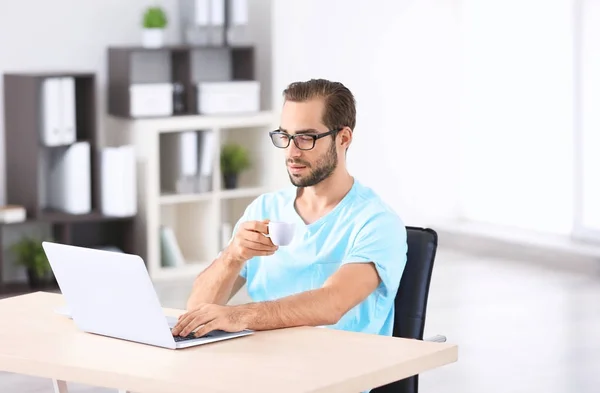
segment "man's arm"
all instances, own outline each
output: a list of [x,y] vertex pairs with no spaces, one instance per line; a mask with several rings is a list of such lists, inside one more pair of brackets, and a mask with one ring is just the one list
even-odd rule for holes
[[173,330],[173,334],[185,336],[196,330],[196,335],[201,336],[213,330],[238,331],[245,329],[258,330],[266,330],[298,326],[312,326],[331,325],[337,323],[345,313],[361,302],[379,286],[380,278],[373,263],[352,263],[343,265],[338,271],[331,276],[321,288],[304,292],[276,300],[235,306],[220,306],[212,304],[204,304],[192,311],[182,315]]
[[312,326],[331,325],[337,323],[347,312],[365,299],[376,289],[380,282],[377,271],[373,263],[356,263],[344,265],[326,281],[323,287],[290,296],[277,300],[236,306],[241,313],[246,322],[248,330],[264,330],[298,326]]
[[198,304],[209,303],[225,305],[230,299],[245,283],[245,279],[239,275],[243,265],[231,258],[228,252],[224,251],[219,257],[215,259],[211,265],[201,273],[197,277],[194,282],[192,292],[188,298],[187,305],[188,310],[195,308]]

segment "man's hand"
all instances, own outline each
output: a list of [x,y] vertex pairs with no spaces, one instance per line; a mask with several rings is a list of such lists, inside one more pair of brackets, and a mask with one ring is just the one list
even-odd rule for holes
[[247,329],[247,324],[245,318],[246,313],[244,311],[232,306],[225,306],[213,304],[203,304],[181,315],[177,323],[172,330],[172,334],[184,337],[195,331],[195,336],[200,337],[214,330],[221,330],[229,332],[237,332]]
[[268,256],[273,254],[279,248],[273,244],[270,238],[264,236],[268,231],[268,220],[263,221],[249,221],[245,222],[240,226],[231,243],[224,252],[234,262],[242,263],[256,256]]

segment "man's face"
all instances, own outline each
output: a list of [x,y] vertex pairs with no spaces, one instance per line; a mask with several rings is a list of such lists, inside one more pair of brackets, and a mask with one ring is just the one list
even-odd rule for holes
[[[330,176],[337,167],[338,159],[336,145],[332,134],[314,141],[314,147],[310,150],[301,150],[291,139],[289,145],[285,150],[286,165],[290,180],[295,186],[302,187],[314,186]],[[307,136],[325,133],[330,130],[321,122],[324,105],[323,100],[317,99],[306,102],[285,102],[283,108],[280,129],[291,135],[307,134],[306,138],[296,140],[299,146],[312,145],[312,140]]]

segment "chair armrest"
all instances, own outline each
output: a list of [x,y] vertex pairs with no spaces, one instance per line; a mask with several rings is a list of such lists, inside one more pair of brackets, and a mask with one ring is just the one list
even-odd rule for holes
[[446,336],[440,335],[436,335],[431,337],[426,338],[425,337],[423,341],[433,342],[437,342],[441,343],[446,342]]

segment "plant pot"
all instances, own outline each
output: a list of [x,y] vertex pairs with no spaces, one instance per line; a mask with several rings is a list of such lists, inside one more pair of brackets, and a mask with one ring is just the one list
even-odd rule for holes
[[238,178],[238,174],[234,173],[235,174],[224,174],[224,181],[225,189],[233,189],[237,188]]
[[142,46],[148,48],[158,48],[163,46],[164,42],[164,29],[158,28],[144,28],[142,34],[143,32],[142,39]]
[[41,289],[49,287],[52,282],[53,277],[49,274],[39,277],[33,269],[27,269],[28,282],[31,289]]

